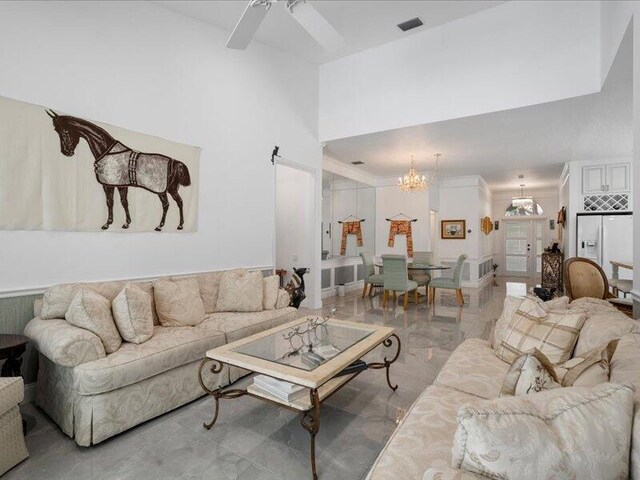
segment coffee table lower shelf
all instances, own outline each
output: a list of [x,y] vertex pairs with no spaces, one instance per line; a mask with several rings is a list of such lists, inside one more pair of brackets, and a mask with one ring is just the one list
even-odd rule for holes
[[[310,457],[313,480],[318,480],[315,453],[315,438],[320,428],[320,404],[364,371],[332,378],[317,388],[308,388],[308,396],[303,395],[291,401],[286,401],[260,390],[254,389],[250,384],[246,389],[228,388],[223,387],[213,390],[209,389],[204,383],[202,373],[205,366],[211,362],[210,373],[217,374],[222,372],[224,365],[221,361],[207,357],[201,363],[198,373],[199,382],[204,391],[214,399],[214,416],[211,422],[202,424],[207,431],[214,426],[217,420],[219,412],[219,399],[232,399],[246,396],[250,396],[301,414],[300,420],[301,424],[310,434]],[[391,360],[385,357],[383,362],[373,362],[367,364],[368,369],[385,369],[387,383],[394,392],[399,387],[390,383],[389,368],[399,357],[401,345],[398,335],[393,334],[382,342],[387,347],[392,346],[392,338],[397,342],[397,351]]]

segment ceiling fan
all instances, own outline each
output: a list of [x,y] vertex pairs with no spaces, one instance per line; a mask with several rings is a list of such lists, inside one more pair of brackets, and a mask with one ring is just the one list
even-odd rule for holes
[[229,48],[243,50],[248,46],[272,5],[276,3],[284,2],[287,10],[296,21],[313,37],[316,42],[329,52],[335,52],[344,45],[344,39],[316,9],[305,0],[251,0],[247,5],[242,15],[225,45]]

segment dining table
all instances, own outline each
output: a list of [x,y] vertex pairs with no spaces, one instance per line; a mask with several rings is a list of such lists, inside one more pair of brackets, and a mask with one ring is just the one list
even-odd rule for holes
[[[451,269],[452,267],[448,265],[440,264],[430,264],[413,262],[409,261],[407,264],[407,268],[409,272],[409,277],[411,280],[411,273],[420,271],[424,272],[437,271],[443,271]],[[381,261],[376,261],[375,266],[381,269],[384,267]],[[420,298],[426,296],[418,291],[416,296]],[[401,294],[398,298],[402,298]]]

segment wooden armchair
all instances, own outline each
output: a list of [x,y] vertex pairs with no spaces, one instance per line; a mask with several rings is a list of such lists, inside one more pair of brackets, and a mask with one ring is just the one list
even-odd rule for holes
[[564,277],[565,289],[567,294],[571,300],[587,297],[602,299],[609,301],[613,305],[621,311],[632,317],[633,307],[631,302],[625,299],[620,299],[612,295],[609,290],[609,286],[607,278],[601,267],[596,263],[586,258],[576,257],[568,258],[564,263]]

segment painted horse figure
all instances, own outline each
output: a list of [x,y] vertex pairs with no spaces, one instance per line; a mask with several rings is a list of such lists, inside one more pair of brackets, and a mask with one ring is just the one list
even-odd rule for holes
[[54,128],[60,137],[61,153],[69,157],[73,156],[81,137],[85,139],[95,160],[94,167],[97,181],[101,184],[105,192],[108,211],[108,218],[102,229],[107,230],[113,222],[114,190],[118,189],[121,203],[126,215],[126,220],[121,228],[128,229],[131,223],[127,197],[129,187],[143,188],[158,195],[162,206],[162,218],[155,230],[160,232],[164,225],[169,205],[168,192],[179,207],[180,220],[177,229],[182,231],[184,223],[183,201],[178,192],[179,186],[189,186],[191,182],[188,168],[184,163],[161,154],[143,153],[135,151],[116,140],[102,128],[90,122],[76,117],[59,115],[50,110],[46,112],[52,119]]
[[290,305],[297,309],[306,297],[305,288],[304,275],[309,272],[308,268],[304,267],[302,268],[295,268],[291,279],[285,287],[285,290],[290,294]]

